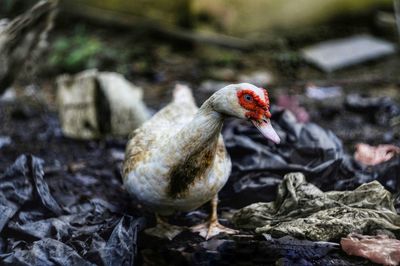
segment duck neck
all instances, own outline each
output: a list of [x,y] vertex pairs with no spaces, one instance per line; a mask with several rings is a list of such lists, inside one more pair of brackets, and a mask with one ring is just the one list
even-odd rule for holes
[[202,106],[191,122],[184,126],[171,140],[168,146],[169,158],[164,159],[170,170],[169,174],[170,178],[167,192],[170,197],[177,198],[184,196],[191,184],[203,176],[207,172],[214,161],[220,132],[223,124],[224,116],[216,111],[212,108],[212,102],[209,100],[202,105]]
[[211,147],[215,147],[218,140],[219,135],[221,131],[224,120],[224,115],[221,114],[213,109],[211,98],[202,105],[197,113],[193,119],[178,132],[174,139],[178,144],[177,151],[182,155],[178,157],[187,158],[194,154],[198,153],[205,149],[209,149]]

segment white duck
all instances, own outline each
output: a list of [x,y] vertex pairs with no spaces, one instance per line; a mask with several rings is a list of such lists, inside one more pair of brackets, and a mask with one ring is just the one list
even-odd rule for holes
[[222,232],[229,233],[236,232],[219,224],[217,216],[217,195],[228,179],[231,169],[231,162],[220,133],[225,117],[234,117],[242,119],[249,119],[261,132],[265,137],[278,144],[280,140],[270,123],[269,101],[267,91],[263,89],[247,83],[228,85],[217,91],[198,109],[192,96],[190,89],[182,85],[177,85],[174,91],[173,101],[133,132],[133,136],[127,145],[123,170],[124,184],[129,193],[137,198],[141,204],[156,213],[158,226],[147,231],[160,237],[160,232],[171,239],[180,232],[177,228],[164,222],[161,216],[170,215],[176,211],[191,211],[211,200],[212,212],[208,222],[191,228],[207,239]]

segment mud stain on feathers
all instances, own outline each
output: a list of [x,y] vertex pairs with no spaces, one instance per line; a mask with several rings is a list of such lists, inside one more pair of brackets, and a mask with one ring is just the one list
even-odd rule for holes
[[172,168],[169,176],[171,177],[167,191],[168,196],[172,198],[180,198],[185,197],[190,187],[195,181],[205,177],[208,172],[211,168],[210,167],[214,161],[217,148],[215,141],[211,144],[204,148],[204,147],[199,151],[193,153],[185,160],[183,162],[176,165]]

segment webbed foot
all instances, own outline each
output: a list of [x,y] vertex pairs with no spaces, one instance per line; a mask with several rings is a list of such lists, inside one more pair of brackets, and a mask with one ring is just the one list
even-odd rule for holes
[[226,227],[222,225],[217,220],[211,221],[210,219],[210,221],[191,227],[190,229],[192,232],[196,232],[207,240],[221,233],[231,234],[235,234],[239,233],[239,231]]
[[156,214],[157,224],[155,227],[149,228],[145,230],[145,233],[160,238],[172,240],[174,238],[183,231],[188,229],[185,227],[173,225],[172,225],[164,221],[160,216]]

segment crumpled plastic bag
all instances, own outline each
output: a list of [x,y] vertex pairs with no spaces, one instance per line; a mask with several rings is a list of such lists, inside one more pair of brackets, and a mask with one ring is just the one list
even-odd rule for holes
[[326,130],[313,123],[304,124],[298,123],[292,113],[288,111],[278,111],[273,113],[273,127],[277,132],[281,139],[282,145],[273,145],[260,134],[259,131],[246,121],[236,121],[229,125],[224,132],[225,142],[234,162],[232,172],[240,175],[261,170],[279,173],[286,173],[301,170],[313,176],[328,177],[335,174],[325,170],[330,166],[339,162],[343,154],[343,149],[341,141],[329,130]]
[[352,155],[345,153],[341,142],[332,131],[324,129],[313,123],[298,123],[290,111],[272,108],[272,125],[281,139],[281,143],[277,145],[271,143],[264,137],[249,122],[236,120],[228,122],[223,132],[226,146],[232,160],[232,173],[227,185],[219,195],[223,202],[229,202],[230,206],[240,208],[254,202],[275,200],[276,194],[276,189],[285,174],[293,172],[301,172],[305,174],[309,182],[316,185],[324,191],[335,190],[345,190],[354,189],[361,184],[375,180],[379,181],[389,191],[394,192],[400,189],[400,155],[379,165],[367,166],[356,161]]
[[[75,200],[67,193],[58,191],[58,187],[53,187],[53,191],[60,193],[59,198],[71,203],[62,207],[51,193],[48,185],[43,177],[43,160],[33,156],[22,155],[16,161],[0,178],[0,265],[114,265],[134,265],[136,254],[136,239],[138,231],[143,227],[143,219],[125,215],[123,210],[102,198],[93,198],[85,199],[88,195],[87,191],[81,186],[80,193],[75,193]],[[63,189],[69,183],[62,183]],[[80,180],[72,180],[76,183]]]
[[240,210],[234,215],[233,220],[238,227],[246,229],[255,229],[256,233],[266,233],[276,236],[290,235],[296,237],[319,241],[326,241],[337,240],[344,236],[354,232],[365,234],[372,234],[375,229],[384,229],[400,235],[400,217],[394,209],[392,195],[382,185],[375,181],[362,185],[353,191],[334,191],[325,193],[312,184],[306,182],[304,175],[300,173],[291,173],[286,175],[278,191],[278,196],[274,202],[264,203],[255,203]]
[[386,235],[381,235],[373,236],[354,234],[349,234],[346,238],[342,238],[340,242],[343,250],[349,255],[360,256],[369,259],[374,262],[379,264],[388,265],[398,265],[400,262],[400,240],[390,238]]

